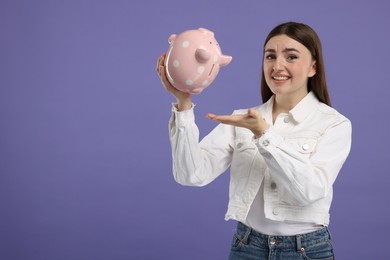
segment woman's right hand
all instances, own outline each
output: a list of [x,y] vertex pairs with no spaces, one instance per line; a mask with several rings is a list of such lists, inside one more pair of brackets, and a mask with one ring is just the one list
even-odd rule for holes
[[192,105],[191,95],[189,93],[183,92],[175,88],[169,81],[166,74],[165,66],[165,62],[166,54],[162,54],[158,59],[156,69],[156,71],[159,76],[161,81],[164,88],[176,98],[178,105],[178,110],[181,111],[188,109],[190,109]]

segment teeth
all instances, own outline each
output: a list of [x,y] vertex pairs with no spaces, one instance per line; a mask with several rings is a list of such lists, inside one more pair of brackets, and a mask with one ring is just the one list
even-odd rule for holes
[[283,76],[285,77],[281,76],[280,76],[278,77],[273,77],[273,79],[278,80],[287,80],[290,78],[288,77]]

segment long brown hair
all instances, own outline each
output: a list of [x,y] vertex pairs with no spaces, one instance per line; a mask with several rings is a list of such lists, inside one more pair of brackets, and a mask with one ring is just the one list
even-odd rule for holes
[[[322,48],[320,40],[316,32],[312,28],[307,25],[302,23],[292,22],[286,22],[275,27],[269,34],[266,39],[264,43],[264,48],[267,43],[272,37],[280,35],[285,35],[299,42],[305,46],[310,52],[312,56],[312,59],[316,61],[316,72],[314,76],[309,78],[308,83],[308,91],[312,91],[320,101],[330,106],[331,106],[331,103],[327,87],[325,73],[323,58],[322,53]],[[272,96],[273,94],[270,89],[265,80],[264,71],[262,71],[261,88],[261,93],[263,101],[264,102],[268,101]]]

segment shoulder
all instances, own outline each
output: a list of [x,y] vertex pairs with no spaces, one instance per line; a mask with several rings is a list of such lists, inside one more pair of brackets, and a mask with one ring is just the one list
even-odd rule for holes
[[342,114],[334,108],[327,105],[321,102],[319,102],[318,111],[320,113],[322,120],[324,120],[332,122],[332,125],[344,124],[351,125],[351,121],[344,115]]

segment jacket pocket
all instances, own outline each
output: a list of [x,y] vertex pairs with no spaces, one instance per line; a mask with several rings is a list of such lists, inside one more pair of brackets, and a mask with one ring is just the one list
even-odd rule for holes
[[316,147],[317,143],[317,139],[315,138],[289,138],[285,140],[292,148],[302,154],[310,156],[312,154]]

